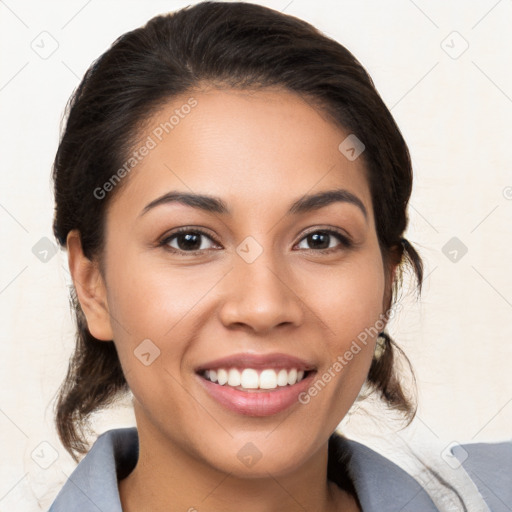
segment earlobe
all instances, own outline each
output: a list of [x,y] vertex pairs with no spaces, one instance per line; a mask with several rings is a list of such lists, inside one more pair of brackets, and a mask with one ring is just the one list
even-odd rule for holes
[[392,307],[392,291],[393,285],[397,278],[397,274],[399,263],[393,263],[390,267],[388,272],[386,275],[386,280],[385,287],[386,289],[383,300],[383,313],[387,318],[390,314],[390,310]]
[[76,229],[69,232],[67,239],[68,263],[78,300],[87,320],[87,325],[90,332],[97,340],[110,341],[113,339],[113,335],[107,301],[106,287],[97,263],[90,260],[83,253],[80,234]]

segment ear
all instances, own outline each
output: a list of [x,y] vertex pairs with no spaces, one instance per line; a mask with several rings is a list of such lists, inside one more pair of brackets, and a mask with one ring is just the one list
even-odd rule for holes
[[382,309],[383,307],[383,314],[387,316],[392,305],[391,303],[392,299],[392,291],[393,285],[397,277],[397,270],[401,260],[401,253],[394,247],[391,252],[386,271],[385,293],[384,293]]
[[69,232],[67,238],[68,263],[72,278],[81,307],[86,317],[88,329],[92,335],[99,340],[108,341],[113,340],[113,334],[107,300],[106,287],[97,263],[90,260],[83,253],[81,241],[80,232],[76,229]]

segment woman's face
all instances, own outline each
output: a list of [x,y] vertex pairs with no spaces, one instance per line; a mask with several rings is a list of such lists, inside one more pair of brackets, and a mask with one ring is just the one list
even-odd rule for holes
[[[87,320],[93,336],[114,340],[133,398],[140,435],[149,434],[162,454],[168,446],[227,473],[259,475],[282,474],[305,463],[321,447],[352,405],[365,381],[374,350],[375,335],[360,336],[385,314],[385,275],[374,224],[371,198],[362,159],[347,158],[338,148],[347,135],[306,102],[290,92],[269,89],[257,91],[209,90],[176,98],[148,122],[137,147],[139,158],[109,207],[106,222],[104,264],[105,301],[110,315]],[[193,194],[218,198],[225,212],[211,198],[202,209],[199,201],[156,200],[170,193]],[[307,201],[308,196],[336,190],[352,194],[357,200]],[[231,380],[226,384],[208,382],[198,371],[207,368],[215,369],[218,380],[226,369]],[[298,384],[281,385],[294,378],[294,369],[311,369]],[[237,374],[229,369],[238,368],[246,388],[237,390]],[[232,356],[241,356],[232,362],[214,362]],[[275,386],[277,377],[277,389],[257,389],[250,386]],[[265,361],[250,359],[261,355],[271,357]],[[309,208],[291,207],[299,201]],[[182,234],[173,236],[179,228],[186,228]]]

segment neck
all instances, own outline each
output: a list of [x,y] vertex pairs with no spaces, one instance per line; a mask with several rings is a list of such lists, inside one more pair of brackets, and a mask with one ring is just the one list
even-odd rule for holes
[[261,512],[301,512],[308,510],[321,512],[348,511],[360,511],[355,498],[327,479],[328,442],[322,446],[307,463],[287,474],[276,477],[270,474],[264,478],[245,478],[221,472],[181,448],[148,425],[140,425],[138,420],[139,446],[139,458],[133,471],[118,483],[123,512],[184,512],[200,512],[205,509],[211,512]]

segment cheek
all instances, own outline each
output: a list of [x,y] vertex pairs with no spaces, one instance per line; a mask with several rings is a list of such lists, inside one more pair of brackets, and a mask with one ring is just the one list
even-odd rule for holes
[[161,261],[141,256],[131,258],[127,256],[122,263],[112,268],[109,274],[109,294],[108,298],[111,314],[119,320],[119,325],[115,332],[122,340],[129,332],[131,338],[153,338],[157,340],[172,337],[172,333],[188,321],[190,313],[199,306],[201,300],[212,287],[217,279],[212,273],[199,270],[199,267],[190,266],[177,270]]
[[108,300],[116,348],[127,380],[132,391],[141,403],[145,401],[144,396],[166,389],[179,389],[183,358],[189,345],[194,343],[195,334],[201,321],[208,292],[212,290],[219,277],[211,272],[200,271],[198,266],[192,266],[176,270],[160,262],[139,256],[131,256],[126,252],[117,265],[111,265],[107,276],[108,286]]
[[325,347],[328,353],[325,365],[319,373],[318,378],[325,382],[334,382],[338,405],[344,409],[348,408],[357,395],[366,378],[373,356],[376,338],[384,326],[382,305],[385,284],[382,263],[375,253],[369,253],[345,268],[340,268],[333,272],[314,295],[310,294],[311,300],[318,312],[325,327]]
[[379,320],[384,312],[382,307],[385,283],[382,262],[379,258],[380,253],[366,251],[346,264],[330,268],[326,274],[309,281],[317,284],[314,288],[310,287],[303,292],[312,309],[317,313],[324,325],[324,329],[329,335],[329,348],[339,352],[344,350],[348,341],[359,338],[359,335],[370,330],[372,326],[382,326]]

